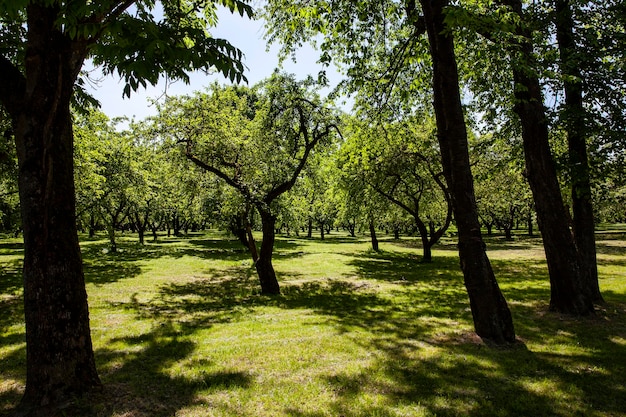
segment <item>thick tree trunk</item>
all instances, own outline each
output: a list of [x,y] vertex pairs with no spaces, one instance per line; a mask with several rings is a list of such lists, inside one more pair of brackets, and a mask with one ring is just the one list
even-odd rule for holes
[[592,200],[589,163],[587,154],[585,113],[583,101],[582,76],[579,67],[581,63],[576,52],[576,46],[573,32],[574,24],[569,0],[556,0],[556,16],[557,38],[560,53],[561,71],[564,76],[565,104],[565,126],[567,134],[571,180],[571,189],[574,237],[581,259],[581,265],[584,275],[584,285],[590,294],[594,302],[604,302],[599,287],[597,266],[595,236],[595,227]]
[[506,302],[499,288],[485,250],[479,224],[469,157],[466,127],[460,98],[456,60],[453,40],[444,23],[443,9],[448,5],[448,0],[421,0],[433,64],[433,80],[434,104],[437,126],[437,134],[442,156],[442,164],[452,200],[452,204],[459,235],[459,251],[460,261],[468,294],[476,332],[480,337],[499,344],[515,342],[515,334],[511,315]]
[[[527,175],[535,203],[539,225],[542,235],[549,272],[551,287],[550,310],[575,315],[586,315],[594,312],[592,299],[583,286],[583,272],[578,251],[567,222],[567,215],[549,145],[549,134],[540,83],[536,75],[531,74],[527,68],[533,64],[533,53],[530,34],[520,29],[519,34],[528,40],[516,46],[515,53],[520,54],[525,62],[514,64],[513,73],[516,103],[514,109],[521,123]],[[506,0],[516,13],[522,16],[521,0]]]
[[70,99],[74,83],[84,56],[71,49],[72,43],[54,28],[58,10],[37,5],[28,5],[28,43],[25,72],[25,87],[18,109],[7,107],[12,116],[18,153],[20,198],[24,236],[24,263],[23,272],[27,354],[26,387],[21,403],[21,412],[41,408],[51,409],[100,384],[96,370],[90,334],[87,299],[75,218],[75,198],[73,178],[73,137],[70,113]]
[[374,221],[370,219],[369,223],[369,227],[370,235],[371,239],[372,249],[377,252],[379,251],[379,242],[377,238]]
[[261,293],[268,295],[276,295],[280,294],[280,287],[272,263],[272,259],[275,236],[275,225],[276,217],[262,207],[259,207],[259,213],[261,218],[263,238],[262,240],[258,259],[255,265],[259,277],[261,288]]

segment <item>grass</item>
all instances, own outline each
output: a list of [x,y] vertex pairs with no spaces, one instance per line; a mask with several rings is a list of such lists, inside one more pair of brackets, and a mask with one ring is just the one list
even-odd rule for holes
[[[306,417],[339,416],[626,416],[626,229],[605,229],[598,234],[598,259],[602,290],[607,302],[594,318],[575,319],[548,312],[549,289],[543,252],[537,238],[519,237],[508,243],[498,237],[488,238],[488,253],[512,311],[520,343],[508,349],[487,347],[472,332],[471,316],[453,241],[445,241],[436,247],[433,264],[420,264],[417,239],[381,239],[381,253],[371,252],[367,240],[333,233],[326,240],[282,237],[277,240],[275,266],[283,289],[280,297],[261,296],[250,260],[238,243],[219,233],[195,234],[183,239],[163,238],[157,243],[136,244],[133,235],[119,238],[120,254],[107,253],[105,239],[86,240],[82,243],[95,353],[103,388],[82,398],[63,415],[104,417],[201,416],[283,416]],[[0,241],[0,414],[7,413],[18,402],[24,386],[25,349],[21,299],[21,242],[7,238]]]

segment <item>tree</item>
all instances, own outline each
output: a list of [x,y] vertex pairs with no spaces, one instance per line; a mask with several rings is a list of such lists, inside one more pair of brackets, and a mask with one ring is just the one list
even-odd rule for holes
[[490,234],[493,226],[504,232],[507,240],[512,239],[512,230],[516,227],[519,218],[524,218],[528,222],[530,217],[530,230],[532,230],[532,198],[528,185],[523,176],[523,163],[518,157],[518,143],[512,144],[504,138],[496,135],[492,135],[478,139],[479,143],[474,147],[475,158],[474,171],[475,175],[477,200],[480,218]]
[[280,289],[272,263],[277,213],[276,204],[278,198],[294,186],[309,157],[317,146],[331,141],[337,128],[335,116],[331,110],[324,108],[321,102],[311,90],[312,80],[297,82],[294,77],[276,73],[253,89],[214,86],[206,93],[198,93],[190,97],[170,98],[160,113],[160,130],[164,136],[181,145],[181,149],[188,160],[203,170],[212,173],[238,192],[246,202],[255,207],[260,216],[263,238],[255,260],[256,247],[250,233],[248,239],[263,294],[280,294]]
[[567,215],[550,149],[548,121],[545,111],[541,85],[536,71],[537,66],[533,56],[533,45],[530,30],[525,24],[526,17],[520,0],[506,0],[501,3],[508,7],[521,23],[514,28],[515,38],[508,43],[513,62],[512,73],[515,86],[514,92],[515,98],[514,112],[518,115],[521,125],[527,175],[534,199],[548,265],[551,285],[550,309],[557,311],[577,315],[591,314],[594,310],[592,297],[584,285],[584,271],[580,254],[567,223]]
[[[558,56],[559,51],[544,45],[554,43],[555,34],[545,29],[551,27],[549,18],[537,12],[544,4],[529,5],[517,0],[508,0],[496,2],[470,2],[449,14],[450,20],[469,27],[474,34],[479,33],[492,44],[481,49],[475,42],[473,48],[481,52],[473,54],[490,70],[475,75],[471,86],[475,95],[486,97],[494,104],[487,107],[491,110],[502,110],[503,119],[513,120],[506,129],[518,131],[522,138],[527,177],[533,194],[538,221],[542,234],[551,283],[551,309],[565,313],[577,315],[593,313],[593,299],[586,283],[589,259],[581,256],[581,251],[586,244],[580,245],[572,236],[568,221],[570,217],[561,192],[557,169],[551,147],[551,116],[544,104],[544,93],[549,91],[550,84],[545,78],[550,68],[541,65],[539,58],[543,58],[543,63],[551,61],[550,56]],[[573,170],[580,181],[583,161],[578,159]],[[562,79],[573,81],[572,75],[562,74]],[[591,230],[588,223],[585,227],[587,239]],[[512,63],[509,67],[502,67],[502,60]],[[579,188],[580,197],[589,193]],[[546,48],[543,55],[536,45]],[[470,66],[476,67],[475,60]]]
[[354,176],[360,176],[364,182],[387,201],[399,207],[410,215],[421,237],[423,252],[422,262],[432,262],[432,248],[439,240],[452,222],[452,208],[450,196],[440,166],[436,161],[438,150],[431,135],[432,128],[426,120],[423,124],[409,116],[407,120],[389,122],[383,125],[369,126],[363,122],[361,127],[356,127],[349,139],[353,143],[346,143],[342,149],[347,160],[342,168]]
[[[225,41],[209,37],[206,29],[214,23],[216,2],[162,1],[164,19],[156,20],[152,12],[157,7],[156,2],[108,0],[95,2],[21,1],[4,0],[0,4],[0,39],[3,45],[0,60],[0,102],[11,118],[19,164],[19,191],[24,233],[24,290],[27,354],[27,382],[21,405],[24,410],[54,406],[100,383],[95,367],[89,327],[87,299],[76,228],[73,174],[73,136],[70,105],[84,59],[90,56],[108,72],[118,71],[126,80],[125,94],[148,83],[154,84],[163,73],[174,79],[187,79],[187,70],[214,68],[233,79],[242,77],[241,53]],[[221,0],[220,3],[249,16],[252,10],[245,3],[235,0]]]
[[[580,254],[583,273],[583,284],[595,302],[603,302],[598,282],[595,237],[592,180],[592,162],[590,156],[598,153],[599,149],[623,145],[623,130],[626,119],[626,101],[621,94],[615,95],[624,85],[626,78],[624,62],[624,20],[620,18],[620,2],[588,2],[583,5],[569,0],[554,0],[549,11],[554,21],[558,50],[558,64],[559,82],[556,87],[564,93],[559,115],[559,124],[566,132],[568,147],[570,191],[574,239]],[[615,156],[607,154],[608,158],[595,159],[603,164]],[[609,141],[614,143],[607,147]]]
[[[375,92],[382,86],[384,94],[372,96],[381,97],[397,94],[403,99],[402,104],[404,108],[426,103],[424,85],[432,85],[438,138],[445,178],[451,194],[453,210],[459,233],[459,253],[477,334],[498,343],[512,342],[515,338],[510,311],[498,286],[484,248],[476,208],[469,158],[465,120],[461,102],[453,36],[445,21],[445,9],[449,4],[448,0],[420,1],[421,12],[414,0],[399,2],[386,1],[382,2],[359,1],[319,2],[275,0],[268,2],[265,13],[269,22],[270,40],[280,39],[285,42],[285,52],[290,52],[301,43],[322,34],[322,62],[334,61],[347,66],[349,85],[353,90],[368,89]],[[421,84],[417,69],[425,67],[425,61],[432,65],[424,74],[432,75],[431,84]],[[428,50],[420,40],[425,33],[428,38]]]

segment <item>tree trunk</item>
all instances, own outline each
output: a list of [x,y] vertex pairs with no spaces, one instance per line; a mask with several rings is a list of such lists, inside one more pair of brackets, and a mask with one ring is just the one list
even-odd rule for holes
[[[54,28],[59,6],[45,7],[32,3],[28,7],[28,42],[25,64],[24,90],[20,96],[15,98],[21,104],[15,108],[5,105],[13,120],[19,165],[19,189],[24,240],[24,258],[23,275],[27,354],[26,365],[26,388],[20,405],[22,414],[41,408],[51,409],[100,384],[96,370],[90,333],[87,297],[75,219],[75,196],[73,178],[73,136],[70,112],[70,100],[74,83],[85,55],[72,49],[72,42]],[[9,82],[6,76],[2,82]]]
[[272,263],[272,259],[275,236],[275,225],[276,217],[262,207],[258,207],[262,223],[262,229],[263,237],[258,259],[255,265],[259,277],[261,288],[261,293],[267,295],[276,295],[280,294],[280,287]]
[[254,238],[250,224],[248,223],[246,226],[247,242],[247,246],[251,255],[253,262],[255,263],[259,260],[259,255],[257,249],[256,242]]
[[369,220],[369,229],[371,238],[372,248],[374,251],[379,252],[379,243],[376,234],[375,225],[373,220]]
[[527,217],[527,221],[528,235],[532,237],[534,235],[533,224],[533,205],[529,204]]
[[[583,272],[578,251],[567,222],[567,215],[549,145],[549,132],[543,102],[543,98],[538,77],[529,71],[527,67],[533,68],[533,51],[530,32],[519,28],[518,33],[526,40],[515,47],[515,53],[520,55],[525,62],[514,64],[513,71],[516,101],[514,109],[521,123],[527,175],[535,203],[539,226],[541,230],[550,278],[551,290],[550,310],[575,315],[584,315],[594,313],[593,303],[583,284]],[[523,16],[521,0],[506,0],[506,4],[510,5],[517,14]]]
[[108,224],[107,227],[107,232],[110,244],[110,251],[111,253],[115,253],[117,252],[117,248],[115,234],[115,227],[112,225]]
[[244,247],[249,248],[249,244],[247,236],[247,211],[239,213],[231,218],[229,228],[232,234],[235,235],[240,242]]
[[590,173],[587,151],[586,138],[587,127],[585,121],[585,115],[582,86],[582,75],[579,67],[581,63],[576,52],[576,46],[573,32],[574,24],[569,0],[556,0],[556,17],[557,39],[560,53],[561,71],[564,76],[565,104],[565,126],[568,142],[569,161],[571,177],[571,191],[573,218],[573,230],[575,242],[579,252],[584,276],[583,284],[594,302],[604,302],[599,287],[596,255],[595,230],[591,190]]
[[94,238],[95,236],[96,221],[94,212],[91,210],[89,218],[89,230],[88,232],[89,238]]
[[319,224],[321,240],[324,240],[325,238],[325,231],[324,224],[322,223]]
[[145,227],[139,227],[137,231],[138,233],[138,238],[140,245],[144,245],[145,244],[144,239],[145,231]]
[[510,224],[505,224],[503,228],[505,233],[505,240],[507,241],[511,241],[513,240],[512,229],[512,225]]
[[308,238],[312,238],[313,224],[312,218],[311,220],[310,217],[308,221],[307,236]]
[[423,248],[423,254],[421,262],[426,263],[432,263],[432,254],[428,231],[424,223],[418,216],[414,216],[414,217],[418,231],[419,232]]
[[480,229],[470,166],[466,127],[460,98],[456,60],[453,40],[444,22],[444,9],[448,4],[448,0],[421,0],[433,64],[433,80],[434,104],[437,127],[437,135],[441,151],[445,178],[448,184],[459,235],[459,252],[461,268],[463,272],[476,332],[480,337],[498,344],[515,342],[515,334],[510,311],[497,283],[486,252]]

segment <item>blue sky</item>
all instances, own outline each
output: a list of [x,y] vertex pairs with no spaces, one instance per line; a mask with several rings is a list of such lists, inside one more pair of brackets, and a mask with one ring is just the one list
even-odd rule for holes
[[[250,86],[264,78],[268,77],[279,64],[277,53],[279,48],[276,44],[266,52],[266,42],[263,38],[265,32],[262,21],[252,21],[237,14],[232,14],[226,9],[221,9],[219,13],[219,25],[211,31],[213,37],[226,39],[244,53],[244,63],[247,67],[246,74]],[[123,84],[119,77],[109,76],[101,81],[97,87],[91,90],[92,94],[100,101],[102,106],[101,110],[109,117],[125,116],[129,118],[142,119],[147,116],[155,113],[155,108],[150,105],[150,99],[156,99],[162,96],[165,90],[165,83],[143,90],[141,89],[131,95],[131,98],[122,98]],[[317,76],[318,72],[323,69],[321,65],[317,64],[318,53],[309,46],[305,46],[297,52],[297,64],[289,60],[283,63],[284,71],[296,74],[298,78],[304,78],[308,75]],[[181,81],[171,84],[167,88],[167,95],[175,95],[186,94],[203,89],[214,81],[228,82],[223,76],[217,74],[208,76],[202,73],[193,73],[190,84],[186,85]],[[332,85],[340,81],[340,77],[334,70],[328,69],[327,74]],[[92,77],[97,78],[101,75],[97,68]]]

